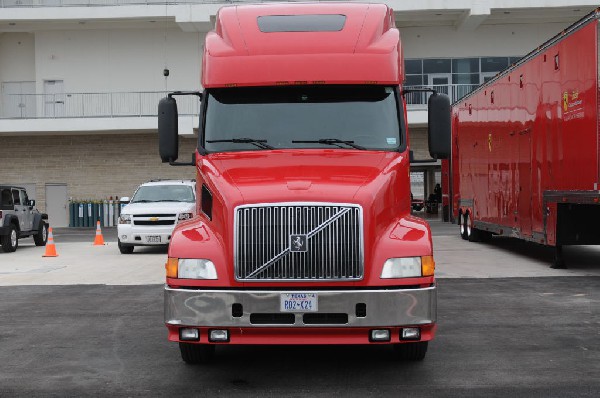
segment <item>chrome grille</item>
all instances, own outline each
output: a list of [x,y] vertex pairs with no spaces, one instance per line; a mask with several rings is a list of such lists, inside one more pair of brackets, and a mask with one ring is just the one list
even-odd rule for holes
[[176,214],[138,214],[133,216],[133,224],[143,226],[155,226],[174,225],[176,222]]
[[[362,210],[359,205],[310,203],[289,203],[284,204],[252,205],[236,207],[235,218],[235,271],[237,280],[253,281],[344,280],[357,280],[363,278],[363,241]],[[307,243],[303,251],[295,251],[291,236]]]

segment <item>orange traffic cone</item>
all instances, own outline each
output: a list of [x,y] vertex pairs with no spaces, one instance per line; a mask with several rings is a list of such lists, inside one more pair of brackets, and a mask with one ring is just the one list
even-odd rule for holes
[[105,245],[100,225],[100,221],[98,219],[97,223],[96,234],[95,239],[93,245],[96,246],[100,246]]
[[48,236],[47,240],[45,253],[42,257],[56,257],[58,256],[54,242],[52,228],[48,228]]

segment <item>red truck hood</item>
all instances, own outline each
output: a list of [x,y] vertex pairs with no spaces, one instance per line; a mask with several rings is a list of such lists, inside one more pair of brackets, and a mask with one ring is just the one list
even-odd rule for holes
[[[369,199],[360,196],[361,188],[371,184],[378,185],[365,194],[373,199],[377,195],[375,191],[391,187],[389,177],[398,177],[384,171],[396,171],[399,164],[406,161],[400,154],[391,152],[328,150],[288,150],[224,153],[210,155],[202,159],[202,173],[216,185],[223,194],[225,201],[234,206],[241,204],[286,202],[293,201],[315,201],[320,202],[359,203]],[[403,179],[407,183],[407,174]]]
[[[407,153],[335,149],[306,149],[302,150],[269,150],[250,152],[220,153],[197,157],[198,171],[198,194],[201,199],[204,185],[210,190],[212,196],[209,219],[199,210],[199,217],[177,226],[169,248],[169,256],[183,258],[203,258],[208,255],[219,268],[221,279],[214,281],[214,286],[242,286],[245,282],[237,282],[233,277],[235,221],[235,210],[239,205],[293,202],[310,202],[354,204],[362,206],[364,241],[365,276],[361,281],[340,282],[335,285],[347,285],[378,286],[398,283],[398,280],[382,280],[380,276],[382,267],[387,258],[431,255],[432,245],[428,226],[424,221],[410,216],[410,197],[409,164]],[[186,285],[211,285],[206,281],[185,281]],[[295,284],[295,286],[314,286],[314,280]],[[429,279],[419,283],[432,283]],[[264,285],[252,282],[255,287]]]

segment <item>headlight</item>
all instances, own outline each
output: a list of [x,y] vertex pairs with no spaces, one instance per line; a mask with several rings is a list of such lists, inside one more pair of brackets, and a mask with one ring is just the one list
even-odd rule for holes
[[189,212],[184,212],[186,213],[181,213],[178,215],[178,219],[179,221],[191,219],[193,217],[193,213]]
[[210,260],[202,259],[185,259],[169,258],[167,262],[167,276],[172,278],[191,279],[202,279],[213,280],[217,279],[217,274],[215,266]]
[[381,275],[381,279],[402,278],[428,276],[434,276],[435,264],[432,256],[424,256],[422,257],[390,258],[384,263]]
[[118,220],[119,224],[130,224],[131,222],[131,215],[129,214],[121,214]]

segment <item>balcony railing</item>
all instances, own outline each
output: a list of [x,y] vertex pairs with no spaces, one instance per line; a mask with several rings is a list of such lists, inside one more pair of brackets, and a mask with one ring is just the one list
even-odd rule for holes
[[[71,93],[49,94],[4,94],[0,96],[2,104],[0,118],[7,119],[57,118],[121,117],[134,117],[157,116],[158,101],[165,96],[166,92],[115,92],[113,93]],[[199,115],[200,103],[197,97],[193,96],[177,97],[179,115]]]
[[[71,93],[49,94],[1,94],[0,118],[5,119],[64,118],[115,117],[132,117],[157,116],[158,101],[167,94],[164,92],[115,92],[111,93]],[[433,88],[442,93],[448,94],[452,102],[455,102],[479,86],[455,84],[453,85],[429,86],[405,86],[405,89],[424,88]],[[177,97],[179,115],[199,115],[200,106],[198,98],[194,96]],[[408,106],[426,106],[430,93],[424,92],[407,93],[405,97]]]
[[[432,88],[436,90],[437,92],[449,95],[450,99],[452,103],[457,101],[471,92],[480,85],[475,84],[451,84],[447,85],[421,86],[405,86],[404,89],[409,90],[409,89]],[[424,92],[413,92],[405,95],[405,98],[407,105],[426,105],[429,97],[432,93]]]

